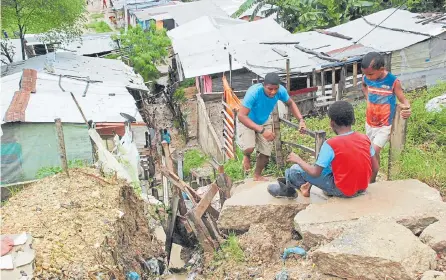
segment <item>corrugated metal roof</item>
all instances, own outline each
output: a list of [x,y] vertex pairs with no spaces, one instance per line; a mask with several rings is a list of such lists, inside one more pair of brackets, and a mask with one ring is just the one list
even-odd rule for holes
[[209,32],[215,31],[225,26],[229,26],[241,24],[246,22],[242,20],[223,17],[219,17],[211,16],[206,15],[198,18],[185,24],[173,29],[168,31],[168,35],[171,39],[175,39],[175,40]]
[[[240,21],[236,22],[232,21],[228,25],[222,26],[217,26],[206,20],[202,18],[196,20],[204,25],[207,21],[207,25],[198,30],[189,28],[188,25],[197,26],[196,22],[192,22],[184,26],[180,26],[168,33],[171,37],[173,46],[175,51],[179,55],[184,72],[186,78],[229,71],[229,46],[237,46],[242,44],[263,41],[290,35],[290,33],[281,27],[272,19],[265,19],[258,21],[250,22]],[[240,62],[234,61],[232,69],[236,70],[244,67]],[[179,39],[171,36],[172,32],[174,34],[183,34]],[[208,32],[199,32],[199,30],[212,30]]]
[[[438,35],[446,31],[444,24],[436,23],[429,23],[424,25],[416,23],[419,19],[419,14],[412,13],[402,10],[388,9],[366,16],[365,19],[360,18],[338,26],[328,29],[330,31],[334,31],[346,36],[353,37],[352,41],[355,42],[361,39],[359,43],[365,46],[384,52],[399,50],[407,47],[430,38],[429,36],[415,34],[410,32],[416,32],[427,34],[434,36]],[[392,15],[380,25],[384,27],[410,31],[408,32],[395,31],[379,27],[374,29],[374,26],[367,23],[366,20],[372,24],[377,25],[389,15]],[[360,38],[372,30],[374,30],[364,38]]]
[[144,21],[150,19],[152,15],[157,14],[163,13],[167,13],[171,15],[175,21],[176,24],[181,25],[205,15],[210,16],[214,16],[227,17],[226,13],[211,1],[195,1],[197,2],[192,2],[175,5],[169,5],[158,7],[146,9],[134,12],[134,14],[140,21]]
[[1,71],[2,77],[20,72],[24,69],[35,69],[39,72],[51,72],[57,75],[68,75],[86,78],[88,77],[92,80],[99,81],[111,81],[122,84],[126,86],[148,91],[141,76],[135,73],[132,68],[126,65],[121,61],[117,60],[89,57],[81,56],[74,54],[65,52],[61,53],[57,52],[32,58],[25,61],[22,61],[2,66]]
[[[117,49],[118,48],[117,44],[113,41],[112,36],[115,33],[104,33],[100,34],[90,34],[81,36],[80,38],[74,41],[67,43],[61,44],[57,49],[61,52],[71,52],[78,55],[90,55],[98,53],[109,52]],[[20,39],[11,39],[10,41],[15,50],[15,53],[13,57],[13,62],[22,61],[21,46]],[[45,44],[38,39],[38,35],[34,34],[29,34],[24,36],[29,45],[34,45]]]
[[[120,115],[121,112],[134,116],[139,121],[143,121],[138,111],[133,98],[124,85],[115,83],[90,83],[85,98],[83,95],[87,85],[85,81],[63,78],[61,84],[65,91],[64,93],[59,86],[59,77],[53,75],[42,73],[38,73],[37,78],[37,92],[31,95],[25,113],[25,122],[54,122],[54,118],[61,118],[62,122],[77,123],[85,123],[69,92],[73,92],[87,119],[96,122],[121,122],[125,121]],[[15,73],[1,79],[2,95],[0,106],[2,122],[12,100],[15,92],[19,90],[19,83],[22,73]]]

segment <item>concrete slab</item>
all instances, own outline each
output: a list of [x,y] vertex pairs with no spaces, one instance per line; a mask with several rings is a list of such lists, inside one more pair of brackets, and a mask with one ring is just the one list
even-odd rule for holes
[[321,272],[343,278],[352,279],[415,279],[424,272],[436,268],[436,253],[428,246],[422,243],[410,230],[394,221],[381,221],[381,219],[374,219],[366,218],[360,220],[356,223],[355,227],[344,231],[340,236],[328,244],[315,251],[312,255],[312,259]]
[[304,209],[311,203],[324,203],[328,200],[315,188],[314,193],[310,198],[306,198],[300,195],[295,199],[275,198],[268,193],[267,186],[273,182],[256,182],[252,180],[246,180],[232,191],[231,198],[225,201],[219,218],[218,225],[220,229],[244,231],[248,230],[251,224],[273,224],[286,227],[292,227],[292,221],[294,216],[300,211]]
[[404,180],[402,181],[387,181],[371,184],[364,195],[352,199],[330,198],[327,203],[319,204],[311,204],[305,210],[298,212],[294,220],[295,229],[303,236],[303,242],[306,247],[312,247],[321,243],[326,243],[337,237],[346,229],[353,225],[355,221],[361,217],[372,216],[394,220],[410,229],[414,234],[418,234],[429,225],[437,221],[446,211],[446,203],[442,202],[441,196],[438,191],[417,180]]

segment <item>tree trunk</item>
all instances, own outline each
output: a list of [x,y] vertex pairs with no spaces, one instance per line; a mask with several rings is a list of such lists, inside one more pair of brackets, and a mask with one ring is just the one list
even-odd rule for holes
[[23,31],[23,27],[19,25],[19,35],[21,44],[22,60],[25,60],[26,59],[25,54],[25,41],[24,43],[25,38],[24,37],[25,35]]

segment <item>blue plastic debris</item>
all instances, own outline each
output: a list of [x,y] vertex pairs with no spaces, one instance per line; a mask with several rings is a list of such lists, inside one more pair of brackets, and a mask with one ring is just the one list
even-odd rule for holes
[[291,254],[297,254],[303,256],[307,255],[306,254],[306,251],[302,248],[297,246],[296,247],[290,248],[285,249],[282,257],[284,260]]
[[126,274],[126,277],[127,275],[126,280],[140,280],[140,275],[139,277],[138,273],[134,272],[130,272]]

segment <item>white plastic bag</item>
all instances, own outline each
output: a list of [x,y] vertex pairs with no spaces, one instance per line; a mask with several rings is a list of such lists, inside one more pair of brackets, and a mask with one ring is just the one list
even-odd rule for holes
[[118,152],[117,157],[119,161],[130,176],[134,187],[140,189],[139,175],[141,171],[140,161],[140,157],[137,148],[136,144],[133,140],[133,136],[129,126],[125,126],[125,133],[120,142],[118,146]]
[[434,98],[428,101],[425,107],[428,112],[441,112],[446,106],[446,93],[442,95]]

